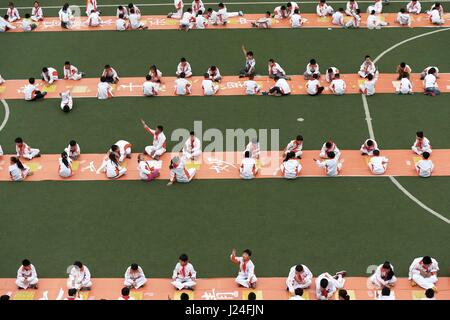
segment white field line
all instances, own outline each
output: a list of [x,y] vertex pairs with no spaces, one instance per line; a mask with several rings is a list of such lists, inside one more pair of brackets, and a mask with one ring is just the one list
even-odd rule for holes
[[[250,5],[273,4],[284,4],[288,1],[259,1],[255,2],[225,2],[225,4],[230,5]],[[141,7],[152,7],[165,6],[174,7],[173,1],[166,3],[135,3],[136,6]],[[116,7],[121,4],[124,5],[125,3],[109,4],[99,4],[98,7]],[[60,6],[43,6],[42,9],[61,9],[62,5]],[[204,6],[216,6],[220,1],[215,2],[204,2]],[[299,2],[300,6],[303,4],[317,4],[317,1],[303,1]],[[405,6],[408,1],[396,0],[391,0],[390,3],[405,3]],[[372,4],[374,1],[363,0],[361,1],[356,1],[359,3],[368,3]],[[431,3],[436,2],[435,0],[422,0],[421,3]],[[33,7],[29,6],[27,7],[15,7],[18,9],[30,9]],[[348,1],[334,1],[330,4],[337,3],[345,3]],[[5,8],[0,8],[0,10],[6,10],[9,8],[3,7]],[[87,5],[78,5],[83,8]],[[450,1],[441,1],[441,3],[445,3]],[[189,5],[185,5],[186,9]]]
[[0,126],[0,133],[3,130],[7,123],[9,119],[10,111],[9,107],[6,101],[7,100],[2,99],[0,100],[3,105],[5,110],[5,114],[4,119]]
[[[394,176],[389,176],[390,181],[411,200],[429,213],[448,224],[450,224],[450,220],[441,214],[435,211],[427,206],[422,202],[410,193],[407,189],[402,186]],[[381,53],[374,59],[374,63],[376,63],[386,54],[398,47],[406,43],[417,39],[423,37],[439,32],[450,30],[450,28],[446,28],[444,29],[440,29],[418,35],[404,40],[392,46],[385,50]],[[372,120],[366,96],[362,95],[363,106],[365,113],[365,119],[368,127],[369,135],[371,139],[375,139],[374,131],[372,124]]]

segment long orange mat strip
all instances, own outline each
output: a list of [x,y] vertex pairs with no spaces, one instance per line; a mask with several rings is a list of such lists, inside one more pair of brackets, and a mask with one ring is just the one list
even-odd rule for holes
[[[74,20],[73,25],[71,29],[65,29],[61,28],[59,18],[55,17],[46,17],[44,21],[40,22],[34,32],[63,31],[85,31],[108,30],[115,30],[115,25],[116,17],[110,16],[102,17],[103,23],[100,27],[89,27],[86,23],[87,17],[82,17]],[[179,28],[179,20],[171,19],[161,15],[141,16],[141,21],[152,30],[173,30]],[[235,17],[229,18],[227,26],[217,26],[209,25],[207,29],[248,29],[253,27],[250,23],[264,17],[264,14],[247,14],[242,17]],[[320,17],[312,13],[300,14],[304,22],[302,28],[342,28],[331,23],[331,17]],[[426,12],[418,15],[411,15],[412,23],[411,27],[439,27],[431,23]],[[379,15],[381,20],[389,23],[388,28],[397,27],[402,27],[396,21],[396,13],[383,13]],[[291,28],[289,19],[280,20],[276,19],[272,19],[272,28]],[[21,21],[13,23],[17,28],[9,32],[22,32]],[[367,14],[364,13],[361,16],[361,27],[366,28]],[[450,26],[450,14],[446,13],[444,17],[446,21],[442,26],[445,27]],[[345,23],[351,19],[349,16],[344,16]]]
[[[82,154],[79,160],[73,162],[73,176],[65,179],[61,178],[58,173],[58,161],[59,155],[46,155],[29,161],[23,160],[24,164],[30,167],[34,174],[28,177],[25,181],[61,180],[80,181],[91,180],[108,180],[105,174],[99,170],[106,155],[102,154]],[[239,168],[243,154],[239,152],[224,152],[208,153],[204,152],[198,161],[188,161],[186,167],[191,168],[196,168],[196,174],[194,179],[240,179]],[[389,159],[386,176],[417,176],[414,164],[422,158],[409,150],[383,150],[381,154]],[[373,176],[368,167],[369,157],[361,155],[359,151],[353,150],[343,150],[341,154],[340,160],[344,164],[339,176],[358,177]],[[282,162],[282,152],[262,152],[260,158],[257,162],[260,171],[256,178],[282,178],[279,166]],[[306,150],[302,156],[300,177],[325,177],[326,175],[323,169],[318,168],[312,158],[319,158],[318,151]],[[435,166],[433,176],[450,176],[450,149],[433,150],[431,158]],[[130,159],[126,159],[123,165],[128,171],[120,180],[139,180],[139,173],[137,167],[137,152]],[[161,170],[161,175],[158,179],[169,179],[170,173],[168,168],[171,157],[179,153],[166,153],[158,161],[150,160],[153,166]],[[9,165],[9,156],[5,155],[0,161],[0,181],[10,181],[8,169]]]
[[[149,279],[145,286],[137,290],[132,290],[130,295],[137,300],[166,300],[170,299],[177,300],[182,292],[186,292],[192,300],[246,300],[249,292],[255,292],[258,300],[286,300],[290,297],[285,284],[286,278],[258,278],[256,289],[239,288],[232,278],[197,279],[197,285],[195,291],[177,291],[170,285],[171,279]],[[38,300],[42,298],[45,291],[48,291],[48,300],[55,300],[62,288],[64,293],[63,298],[67,297],[66,279],[39,279],[39,289],[18,290],[15,284],[15,279],[3,277],[0,281],[0,294],[9,294],[15,300]],[[120,291],[123,286],[123,279],[96,278],[92,280],[93,284],[92,290],[79,293],[81,299],[88,300],[97,300],[101,299],[116,300],[120,295]],[[344,286],[352,300],[373,300],[379,291],[371,285],[366,277],[347,277]],[[407,278],[399,278],[391,293],[398,300],[418,300],[424,297],[424,289],[416,286],[412,287]],[[440,277],[437,284],[438,292],[435,296],[437,300],[450,300],[450,277]],[[308,300],[316,300],[314,280],[312,286],[304,291],[303,297]]]
[[[37,89],[48,92],[47,98],[59,98],[59,93],[70,89],[73,97],[97,97],[97,85],[100,79],[94,78],[86,78],[78,81],[66,80],[57,80],[51,86],[40,80],[36,81]],[[119,84],[113,85],[113,95],[118,97],[131,96],[143,96],[142,87],[145,78],[129,77],[120,78]],[[219,96],[228,96],[245,95],[244,83],[246,79],[241,79],[236,76],[224,76],[220,84],[220,88],[217,94]],[[8,80],[2,85],[0,85],[0,98],[7,99],[24,99],[23,88],[29,82],[26,80]],[[376,93],[395,93],[396,89],[399,85],[399,81],[397,81],[397,74],[387,74],[381,73],[376,84]],[[355,94],[359,93],[359,87],[365,81],[355,74],[342,74],[341,77],[347,84],[346,94]],[[292,91],[291,95],[306,95],[306,81],[301,75],[294,75],[289,82]],[[163,82],[160,87],[159,96],[174,96],[174,86],[175,77],[163,77]],[[192,96],[203,96],[203,91],[201,85],[203,77],[195,76],[188,79],[192,84]],[[450,92],[450,73],[440,73],[438,81],[438,85],[441,92]],[[259,76],[254,78],[262,88],[262,91],[267,91],[273,86],[275,81],[266,76]],[[414,93],[423,93],[423,84],[420,78],[420,74],[415,73],[411,75],[411,79]],[[331,94],[328,83],[324,79],[320,82],[325,87],[324,94]]]

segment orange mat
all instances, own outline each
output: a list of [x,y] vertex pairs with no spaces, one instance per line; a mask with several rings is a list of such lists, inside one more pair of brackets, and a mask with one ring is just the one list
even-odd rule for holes
[[[70,89],[73,97],[96,97],[97,91],[98,78],[86,78],[79,81],[65,80],[59,80],[48,86],[43,80],[37,80],[36,84],[39,90],[48,92],[47,98],[59,98],[59,93]],[[145,78],[127,77],[123,77],[118,84],[113,85],[113,95],[118,97],[129,96],[143,96],[142,87]],[[236,76],[224,76],[220,84],[220,89],[216,95],[223,96],[245,95],[245,90],[243,84],[246,79],[241,79]],[[23,88],[29,82],[26,80],[7,80],[4,84],[0,86],[0,98],[7,99],[24,99]],[[399,84],[397,80],[397,74],[387,74],[381,73],[376,85],[376,93],[394,93]],[[350,94],[359,93],[359,87],[365,81],[355,74],[342,74],[341,77],[346,83],[347,88],[345,93]],[[295,74],[289,82],[293,95],[306,95],[306,82],[302,76]],[[160,96],[174,96],[174,85],[175,77],[163,77],[163,82],[160,87]],[[203,77],[195,76],[188,79],[192,84],[192,96],[203,96],[203,91],[201,85]],[[450,92],[450,73],[440,73],[438,81],[439,89],[443,92]],[[254,78],[260,85],[263,91],[267,91],[273,86],[275,82],[267,76],[259,76]],[[420,78],[420,74],[412,74],[411,77],[414,92],[423,93],[423,84]],[[323,94],[331,94],[327,83],[324,78],[320,83],[326,87]]]
[[[78,161],[74,161],[72,169],[74,173],[72,177],[65,179],[58,176],[58,161],[59,155],[44,155],[31,161],[24,160],[23,163],[30,167],[34,174],[26,179],[26,181],[59,180],[107,180],[105,173],[98,171],[106,155],[100,154],[82,154]],[[196,167],[197,171],[194,179],[240,179],[238,169],[243,156],[242,152],[219,152],[215,153],[204,153],[198,161],[186,163],[188,168]],[[394,176],[416,176],[414,165],[421,158],[409,150],[383,150],[381,154],[389,159],[388,169],[385,175]],[[361,155],[359,151],[353,150],[342,150],[340,159],[343,163],[343,168],[339,176],[360,177],[373,176],[367,165],[369,157]],[[260,171],[256,178],[282,178],[279,166],[282,161],[282,152],[261,152],[261,159],[257,161]],[[303,167],[299,177],[325,177],[326,175],[323,169],[318,168],[312,158],[319,158],[319,151],[308,150],[304,152],[300,162]],[[433,176],[450,176],[450,149],[433,150],[431,158],[435,166]],[[128,170],[125,176],[121,177],[122,180],[139,180],[139,174],[137,168],[137,154],[133,154],[131,159],[125,159],[123,166]],[[178,154],[169,154],[165,153],[159,161],[152,161],[155,168],[161,168],[161,175],[158,179],[170,179],[169,165],[171,157]],[[8,169],[10,156],[6,155],[0,161],[0,181],[10,181]]]
[[[96,27],[90,27],[86,25],[87,16],[75,19],[71,29],[65,29],[61,28],[59,18],[55,17],[46,17],[44,21],[38,23],[38,26],[34,32],[61,31],[85,31],[108,30],[115,30],[115,25],[116,17],[110,16],[102,16],[103,25]],[[179,28],[179,20],[167,18],[166,16],[153,15],[155,16],[142,16],[141,21],[152,30],[171,30]],[[215,26],[211,25],[206,28],[210,29],[247,29],[252,28],[251,23],[265,16],[263,14],[247,14],[242,17],[232,17],[226,26]],[[304,22],[302,28],[342,28],[331,23],[331,17],[320,17],[313,13],[300,13]],[[412,27],[439,27],[431,23],[426,12],[418,15],[411,15],[412,21]],[[384,13],[379,15],[383,21],[389,22],[388,28],[393,27],[402,27],[396,21],[396,13]],[[289,19],[277,20],[279,19],[272,19],[272,28],[291,28]],[[367,14],[364,13],[361,16],[361,27],[366,28]],[[9,32],[22,32],[20,21],[13,24],[18,28]],[[444,27],[450,26],[450,14],[446,13],[444,18],[446,19]],[[345,16],[343,21],[347,22],[351,17]]]
[[[290,297],[286,289],[285,278],[258,278],[257,287],[253,290],[238,287],[233,278],[197,279],[197,285],[195,291],[175,291],[170,283],[171,279],[149,279],[146,285],[142,288],[131,291],[131,296],[138,300],[166,300],[170,299],[177,300],[182,292],[186,292],[192,300],[246,300],[249,292],[255,292],[258,300],[286,300]],[[66,279],[40,279],[38,290],[18,290],[15,284],[15,279],[3,277],[0,281],[0,294],[9,294],[15,300],[37,300],[42,299],[44,292],[48,292],[48,300],[56,300],[61,289],[64,293],[63,298],[67,297]],[[87,300],[96,300],[103,299],[116,300],[120,295],[120,291],[123,286],[123,279],[116,279],[98,278],[93,280],[92,291],[80,293],[80,298]],[[345,287],[352,300],[373,300],[379,291],[371,285],[366,277],[348,277],[345,283]],[[390,293],[398,300],[418,300],[424,297],[424,290],[419,287],[412,287],[407,278],[400,278]],[[450,277],[440,277],[437,284],[438,292],[435,296],[437,300],[450,300]],[[303,297],[308,300],[316,300],[315,293],[315,283],[305,291]]]

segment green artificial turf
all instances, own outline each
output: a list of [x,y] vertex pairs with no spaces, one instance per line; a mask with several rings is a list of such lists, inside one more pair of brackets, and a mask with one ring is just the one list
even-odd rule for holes
[[[258,276],[286,276],[290,267],[298,263],[306,263],[316,275],[325,271],[334,272],[345,268],[353,276],[365,276],[367,267],[389,260],[393,263],[399,276],[406,276],[409,264],[415,256],[432,255],[441,263],[441,276],[449,276],[449,264],[448,245],[450,238],[447,225],[422,210],[396,189],[387,178],[356,178],[316,179],[304,178],[296,181],[264,180],[245,182],[236,180],[212,181],[195,181],[188,185],[175,185],[169,188],[161,181],[146,184],[137,181],[69,182],[48,182],[13,184],[2,184],[0,199],[3,206],[0,240],[2,244],[2,262],[0,266],[0,276],[14,278],[16,268],[23,257],[30,258],[38,269],[40,277],[64,277],[67,266],[78,258],[89,266],[94,277],[121,277],[126,267],[133,262],[141,263],[149,277],[169,277],[179,254],[185,252],[189,254],[201,277],[233,276],[237,270],[227,259],[233,246],[240,250],[252,248]],[[426,181],[413,178],[400,180],[415,188],[424,189],[425,196],[443,201],[444,206],[448,208],[447,191],[450,186],[450,179],[434,178]]]

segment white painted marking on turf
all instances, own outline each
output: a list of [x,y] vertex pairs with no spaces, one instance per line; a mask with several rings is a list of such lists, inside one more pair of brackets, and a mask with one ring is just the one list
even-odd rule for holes
[[299,122],[303,122],[304,120],[304,118],[298,118],[297,121]]
[[7,100],[2,99],[0,100],[3,105],[5,110],[5,114],[4,119],[1,125],[0,126],[0,133],[3,130],[7,123],[9,119],[10,111],[9,107],[6,101]]
[[[390,181],[401,191],[409,198],[419,206],[431,214],[440,219],[450,225],[450,220],[427,206],[418,199],[412,195],[409,191],[402,186],[394,176],[389,176]],[[404,44],[410,41],[433,34],[439,32],[450,30],[450,28],[446,28],[444,29],[440,29],[418,35],[404,40],[392,46],[381,53],[374,59],[374,63],[378,62],[383,56],[399,46]],[[365,112],[366,116],[366,121],[368,128],[370,138],[375,139],[370,112],[366,96],[362,94],[362,99]]]
[[[256,2],[227,2],[226,5],[249,5],[270,4],[285,4],[286,1],[258,1]],[[141,3],[143,4],[136,3],[135,5],[139,7],[150,7],[167,6],[174,7],[173,1],[166,3],[157,3],[153,4]],[[117,4],[110,4],[98,5],[98,7],[117,7],[121,2]],[[40,8],[47,9],[59,9],[63,6],[44,6]],[[317,4],[317,1],[304,1],[299,4]],[[405,0],[391,0],[390,3],[405,3]],[[204,5],[216,6],[218,2],[210,2],[208,3],[204,2]],[[362,0],[357,3],[373,3],[373,1],[367,0]],[[422,0],[421,3],[428,3],[435,2],[435,0]],[[15,7],[18,9],[29,9],[33,8],[29,6],[27,7]],[[333,1],[333,3],[345,3],[348,1],[344,0],[345,1]],[[78,6],[83,8],[87,5],[80,5]],[[0,8],[0,10],[6,10],[9,8]],[[442,4],[448,1],[441,1]]]
[[389,176],[389,178],[392,182],[398,188],[407,196],[414,202],[419,206],[421,207],[430,213],[448,224],[450,224],[450,219],[449,219],[435,211],[428,207],[415,197],[397,181],[394,176]]

